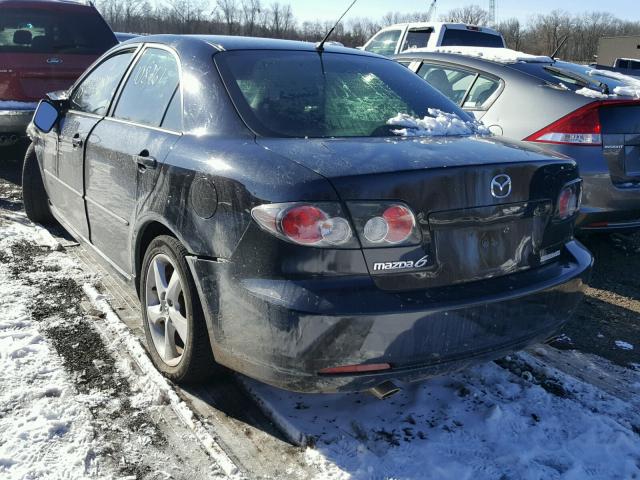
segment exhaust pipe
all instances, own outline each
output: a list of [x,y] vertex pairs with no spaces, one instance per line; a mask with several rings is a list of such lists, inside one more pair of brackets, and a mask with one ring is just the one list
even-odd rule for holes
[[388,398],[400,392],[400,388],[396,384],[389,380],[388,380],[368,390],[368,392],[379,400],[383,400]]

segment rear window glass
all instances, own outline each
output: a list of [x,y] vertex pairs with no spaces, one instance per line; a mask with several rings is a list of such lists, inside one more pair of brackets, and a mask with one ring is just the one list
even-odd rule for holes
[[447,28],[444,33],[441,45],[444,46],[465,46],[488,47],[500,48],[504,47],[503,39],[500,36],[473,30],[451,29]]
[[390,56],[395,53],[397,44],[400,38],[402,31],[400,30],[391,30],[378,33],[368,44],[364,50],[386,56]]
[[421,117],[427,114],[428,107],[456,114],[467,121],[469,116],[410,71],[396,62],[366,56],[326,53],[321,56],[314,52],[290,51],[243,51],[217,54],[215,58],[235,103],[247,124],[256,131],[267,136],[308,137],[329,137],[392,136],[386,121],[400,113]]
[[20,9],[2,8],[0,16],[0,52],[23,53],[90,54],[98,55],[103,53],[117,43],[114,35],[101,17],[95,11],[87,9],[86,13],[72,10],[62,12],[51,10],[24,8]]
[[413,30],[409,30],[406,37],[403,45],[402,50],[403,51],[410,49],[422,48],[426,48],[433,30],[430,27],[429,29]]
[[571,89],[575,91],[585,87],[599,91],[604,91],[606,86],[611,94],[615,87],[622,85],[620,81],[610,77],[602,75],[593,75],[589,73],[595,69],[589,66],[557,61],[552,64],[529,63],[523,62],[510,65],[510,67],[527,73],[535,76],[549,83]]

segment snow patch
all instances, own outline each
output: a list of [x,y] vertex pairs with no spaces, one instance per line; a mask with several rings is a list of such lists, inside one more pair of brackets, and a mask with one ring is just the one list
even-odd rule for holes
[[387,121],[387,125],[401,127],[393,131],[394,134],[407,137],[440,136],[468,136],[476,134],[490,135],[489,130],[478,122],[472,121],[466,121],[462,119],[456,114],[444,112],[438,109],[429,108],[428,115],[420,119],[404,113],[400,113]]
[[605,99],[609,97],[609,95],[600,92],[586,87],[580,89],[575,91],[576,94],[590,98],[599,99]]
[[[500,63],[508,64],[521,62],[536,63],[552,63],[553,61],[549,56],[538,56],[529,54],[506,48],[477,47],[467,46],[447,46],[445,47],[438,47],[430,51],[445,53],[459,54],[465,56],[476,57]],[[415,49],[419,51],[424,49]]]
[[615,343],[616,347],[620,349],[630,351],[630,350],[634,350],[634,345],[631,344],[627,342],[620,340],[616,340]]
[[616,72],[604,70],[593,69],[589,71],[589,76],[598,76],[610,78],[617,80],[625,84],[625,85],[615,87],[613,91],[614,94],[620,96],[626,96],[640,98],[640,80],[636,78]]
[[141,406],[147,404],[169,404],[176,414],[193,433],[213,459],[229,478],[242,478],[237,467],[199,420],[196,419],[191,409],[180,399],[175,391],[168,382],[158,371],[148,357],[139,341],[124,323],[120,319],[108,303],[105,297],[101,294],[90,284],[84,284],[83,290],[96,309],[104,314],[104,319],[97,319],[102,325],[110,331],[110,337],[117,338],[117,342],[131,355],[135,362],[135,367],[124,363],[119,364],[124,375],[134,383],[141,385],[141,393],[132,399],[132,403]]

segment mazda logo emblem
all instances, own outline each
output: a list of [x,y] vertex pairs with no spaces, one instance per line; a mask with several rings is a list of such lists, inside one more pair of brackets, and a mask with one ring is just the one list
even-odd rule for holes
[[490,185],[490,188],[492,196],[499,199],[508,197],[511,193],[512,189],[512,181],[509,175],[501,174],[494,177],[493,178]]

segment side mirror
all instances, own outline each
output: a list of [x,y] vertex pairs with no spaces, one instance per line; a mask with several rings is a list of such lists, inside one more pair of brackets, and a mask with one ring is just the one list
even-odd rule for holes
[[47,100],[41,100],[35,112],[33,119],[33,123],[38,129],[44,133],[49,133],[57,122],[60,115],[58,108]]

